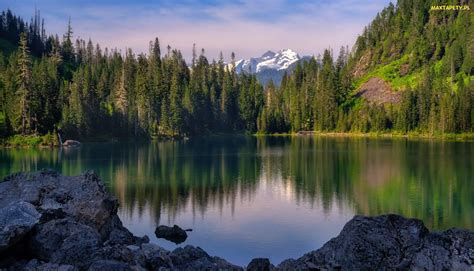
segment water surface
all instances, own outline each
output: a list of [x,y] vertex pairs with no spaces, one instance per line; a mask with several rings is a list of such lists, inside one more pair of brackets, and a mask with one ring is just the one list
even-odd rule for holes
[[148,235],[152,241],[168,249],[175,249],[177,245],[154,237],[154,229],[158,224],[174,225],[193,229],[186,241],[178,246],[190,244],[200,246],[212,255],[220,256],[235,264],[246,265],[253,257],[268,257],[275,265],[285,258],[296,257],[318,248],[331,238],[337,235],[347,221],[357,214],[372,215],[395,213],[422,219],[431,230],[440,230],[455,226],[474,230],[474,142],[411,141],[404,139],[335,138],[314,137],[281,137],[259,138],[242,136],[201,138],[175,142],[83,144],[80,148],[58,149],[0,149],[0,175],[4,176],[17,171],[34,171],[43,168],[54,168],[66,175],[78,174],[88,169],[94,169],[106,183],[110,190],[120,201],[119,215],[126,226],[136,235]]

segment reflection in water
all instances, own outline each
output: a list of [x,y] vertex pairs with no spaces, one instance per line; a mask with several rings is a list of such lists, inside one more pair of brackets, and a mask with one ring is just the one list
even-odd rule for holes
[[154,238],[154,228],[160,224],[177,225],[194,230],[184,244],[199,245],[212,254],[222,256],[237,264],[245,265],[253,256],[268,257],[275,263],[289,257],[297,257],[310,250],[318,248],[341,230],[345,222],[355,214],[375,215],[385,213],[396,213],[421,219],[432,229],[444,229],[455,226],[474,229],[474,183],[472,179],[474,171],[474,143],[439,142],[356,138],[328,138],[288,137],[255,138],[242,136],[193,139],[185,142],[155,142],[148,144],[121,143],[117,144],[86,144],[77,149],[0,149],[0,174],[4,176],[16,171],[32,171],[47,167],[57,169],[68,175],[77,174],[93,168],[106,183],[121,203],[120,215],[125,225],[138,235],[146,234],[155,242],[169,249],[177,247],[172,243]]

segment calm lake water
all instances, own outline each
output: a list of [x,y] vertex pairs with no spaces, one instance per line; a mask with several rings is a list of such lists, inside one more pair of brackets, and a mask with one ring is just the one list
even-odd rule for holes
[[158,224],[174,225],[193,229],[183,246],[189,244],[199,246],[212,255],[223,257],[233,263],[245,266],[253,257],[268,257],[275,264],[286,258],[297,257],[317,248],[339,233],[345,223],[356,214],[374,215],[392,213],[422,219],[431,230],[439,230],[453,227],[474,228],[474,142],[411,141],[404,139],[395,139],[284,137],[260,138],[242,137],[227,137],[199,138],[181,142],[83,144],[80,148],[58,149],[0,149],[0,175],[4,176],[17,171],[34,171],[44,168],[54,168],[66,175],[76,175],[88,169],[94,169],[107,184],[110,190],[120,201],[119,215],[126,226],[136,235],[148,235],[152,241],[168,249],[176,248],[176,244],[154,237],[154,229]]

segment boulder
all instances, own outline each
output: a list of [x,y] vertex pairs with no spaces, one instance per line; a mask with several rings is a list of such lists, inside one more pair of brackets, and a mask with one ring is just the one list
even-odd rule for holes
[[201,248],[188,245],[183,248],[179,247],[180,248],[177,248],[169,254],[169,256],[174,266],[178,266],[187,264],[203,258],[210,259],[211,257]]
[[212,257],[208,254],[201,248],[188,245],[183,248],[178,248],[169,254],[169,256],[172,262],[173,266],[170,270],[243,270],[243,268],[234,265],[218,257]]
[[154,244],[149,243],[147,244],[142,244],[140,252],[143,256],[146,267],[152,270],[157,270],[161,268],[169,268],[173,267],[173,263],[169,255],[169,251],[166,250]]
[[67,218],[68,219],[53,220],[39,226],[35,235],[31,238],[29,248],[36,257],[41,260],[57,264],[66,264],[75,266],[81,269],[88,267],[92,260],[91,255],[94,255],[101,246],[101,239],[99,233],[94,228],[77,222]]
[[63,144],[63,146],[68,147],[77,147],[81,145],[81,143],[79,141],[75,140],[66,140]]
[[91,271],[130,271],[134,270],[125,262],[121,262],[112,260],[100,260],[96,261],[90,266],[88,270]]
[[247,266],[247,271],[268,271],[275,270],[273,265],[270,262],[268,258],[255,258],[251,260],[251,261]]
[[156,228],[155,233],[156,237],[159,238],[163,238],[169,241],[173,242],[177,244],[184,242],[187,238],[187,234],[186,231],[179,227],[180,226],[175,225],[172,227],[167,226],[163,225],[161,225]]
[[88,171],[81,175],[77,176],[62,176],[55,171],[47,170],[43,170],[36,173],[21,173],[13,174],[5,178],[4,182],[0,182],[0,206],[4,206],[15,201],[22,200],[33,204],[41,213],[45,215],[46,220],[61,218],[68,216],[83,224],[91,226],[98,231],[103,239],[106,239],[112,230],[122,227],[122,230],[126,230],[122,225],[117,215],[118,202],[117,199],[110,195],[106,189],[104,184],[96,174],[92,171]]
[[212,259],[213,265],[217,267],[219,271],[220,270],[227,270],[238,271],[242,271],[245,270],[241,267],[230,263],[224,259],[220,258],[221,257],[214,256]]
[[15,244],[28,234],[39,221],[41,216],[40,214],[32,204],[24,201],[14,201],[0,209],[0,253],[4,251]]
[[388,269],[417,270],[425,269],[430,270],[434,269],[445,270],[472,270],[474,266],[474,233],[470,231],[454,229],[439,233],[430,233],[421,220],[413,219],[407,219],[397,215],[383,215],[374,217],[356,216],[346,224],[340,234],[328,242],[320,249],[309,253],[296,260],[286,260],[277,266],[280,270],[301,270],[328,269],[357,270]]

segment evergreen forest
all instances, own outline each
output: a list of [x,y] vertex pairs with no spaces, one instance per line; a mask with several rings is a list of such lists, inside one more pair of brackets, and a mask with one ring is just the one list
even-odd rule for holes
[[[264,86],[258,82],[255,75],[234,72],[235,54],[231,54],[229,63],[225,62],[222,53],[217,60],[207,59],[205,50],[190,45],[193,57],[187,62],[180,51],[161,44],[158,38],[150,41],[148,53],[136,53],[129,49],[123,50],[104,48],[90,40],[74,39],[73,23],[69,22],[63,35],[47,35],[43,21],[38,10],[29,23],[8,9],[0,14],[0,137],[3,143],[16,137],[46,137],[54,141],[57,131],[72,139],[131,138],[141,139],[191,136],[224,133],[268,134],[307,131],[327,132],[417,134],[436,136],[451,134],[472,133],[474,128],[474,19],[470,10],[429,10],[436,1],[400,0],[395,5],[390,3],[364,28],[352,47],[343,47],[337,50],[328,49],[308,61],[301,61],[290,74],[285,74],[279,87],[271,82]],[[360,91],[371,78],[381,78],[400,99],[393,102],[372,103],[364,98]]]

